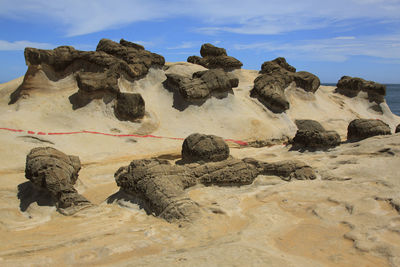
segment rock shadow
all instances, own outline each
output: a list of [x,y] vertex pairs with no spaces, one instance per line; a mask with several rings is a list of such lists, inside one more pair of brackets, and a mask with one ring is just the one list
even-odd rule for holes
[[26,182],[25,182],[18,185],[18,191],[17,196],[20,201],[20,209],[23,213],[24,212],[28,209],[31,204],[36,202],[38,206],[55,206],[55,203],[50,194],[50,193],[37,187],[32,183],[30,181]]
[[126,193],[123,189],[120,189],[120,190],[113,194],[109,196],[106,200],[107,204],[113,204],[115,203],[121,206],[128,207],[132,205],[136,205],[141,209],[145,211],[147,215],[154,215],[151,208],[149,206],[143,197]]

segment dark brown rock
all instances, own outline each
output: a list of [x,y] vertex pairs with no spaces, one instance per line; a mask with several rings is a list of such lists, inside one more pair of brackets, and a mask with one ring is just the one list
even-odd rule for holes
[[372,81],[367,81],[361,78],[344,76],[338,81],[336,92],[349,97],[353,97],[357,96],[360,91],[364,91],[368,94],[368,98],[370,102],[374,102],[378,104],[384,102],[384,98],[386,94],[386,86]]
[[379,135],[389,135],[391,134],[391,130],[388,124],[387,124],[380,120],[368,119],[356,119],[352,121],[351,121],[348,127],[347,138],[350,141],[358,141],[371,137]]
[[207,135],[196,133],[192,134],[185,139],[182,146],[182,160],[185,162],[201,162],[220,161],[224,160],[228,158],[230,152],[229,147],[224,140],[220,137],[212,135]]
[[207,43],[208,44],[203,44],[200,51],[202,58],[197,56],[191,56],[186,60],[190,63],[197,64],[209,69],[213,69],[220,68],[226,71],[230,71],[236,69],[240,69],[243,65],[240,61],[233,57],[227,56],[226,50],[223,48],[216,47],[211,44]]
[[[120,44],[107,39],[101,39],[98,45],[96,51],[80,51],[68,46],[62,46],[52,50],[46,50],[31,48],[25,48],[25,58],[29,68],[27,73],[31,73],[35,70],[42,69],[51,80],[58,80],[65,77],[75,72],[79,90],[69,98],[73,106],[73,110],[84,106],[92,100],[101,98],[107,103],[119,96],[118,78],[123,77],[131,81],[142,78],[146,75],[151,67],[162,67],[165,62],[164,58],[157,54],[145,50],[143,46],[121,39]],[[21,87],[11,95],[11,99],[10,104],[15,103],[24,92],[25,90],[29,90],[29,86],[24,86],[25,80]],[[144,112],[136,112],[136,114],[144,114]]]
[[274,113],[281,113],[290,108],[289,103],[284,94],[285,89],[293,82],[295,82],[297,87],[304,89],[305,91],[314,93],[320,87],[320,81],[318,77],[308,72],[301,71],[297,73],[295,68],[286,62],[285,58],[280,57],[270,61],[264,62],[261,67],[260,76],[257,77],[254,82],[254,86],[250,93],[250,96],[256,98]]
[[145,103],[141,95],[136,93],[119,93],[117,99],[114,109],[115,116],[120,120],[125,121],[131,121],[133,122],[143,117],[145,113]]
[[400,131],[400,124],[398,125],[397,126],[395,130],[395,133],[399,133]]
[[300,179],[315,179],[316,175],[310,166],[298,161],[288,161],[273,163],[271,164],[248,158],[242,160],[230,158],[222,161],[200,164],[171,165],[168,161],[157,159],[133,160],[129,166],[122,167],[115,173],[115,177],[117,184],[122,190],[143,200],[148,213],[152,213],[170,222],[179,221],[191,221],[198,217],[200,213],[199,206],[189,198],[184,190],[199,183],[206,185],[231,186],[247,185],[252,183],[257,176],[261,174],[268,175],[279,175],[283,180]]
[[213,70],[202,71],[194,73],[191,78],[176,74],[167,74],[167,79],[163,85],[175,94],[179,94],[182,98],[190,104],[202,104],[209,98],[212,96],[219,98],[227,97],[228,93],[233,93],[232,88],[238,86],[238,79],[233,76],[233,74],[224,72],[222,69],[211,69]]
[[36,186],[49,192],[53,199],[55,200],[58,211],[65,215],[71,215],[82,209],[91,205],[91,204],[86,198],[79,194],[73,186],[78,178],[78,173],[81,167],[79,158],[75,156],[70,156],[50,147],[39,147],[31,150],[26,159],[26,163],[25,176]]
[[292,149],[297,150],[307,150],[311,151],[320,150],[324,150],[335,147],[341,144],[341,140],[339,134],[335,131],[326,131],[320,123],[316,121],[312,120],[296,120],[295,122],[298,128],[295,136],[292,141]]

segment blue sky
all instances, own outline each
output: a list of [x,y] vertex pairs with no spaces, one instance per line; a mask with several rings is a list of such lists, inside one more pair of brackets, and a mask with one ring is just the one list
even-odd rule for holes
[[117,41],[122,38],[143,44],[148,50],[161,54],[169,61],[185,61],[189,55],[198,55],[202,43],[209,42],[227,49],[229,55],[236,57],[243,62],[246,69],[259,69],[263,62],[279,56],[286,57],[287,61],[299,70],[309,71],[319,76],[322,82],[336,82],[343,75],[357,76],[384,83],[400,83],[400,0],[338,0],[334,1],[312,0],[186,0],[84,0],[0,0],[0,83],[24,75],[26,68],[22,50],[27,46],[48,49],[63,45],[71,45],[80,50],[94,50],[100,38],[109,38]]

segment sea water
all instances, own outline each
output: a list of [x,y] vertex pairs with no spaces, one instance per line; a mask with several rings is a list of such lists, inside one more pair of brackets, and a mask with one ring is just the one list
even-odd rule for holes
[[[392,112],[393,113],[400,116],[400,84],[385,84],[386,86],[386,94],[385,98],[388,105]],[[321,85],[332,86],[336,86],[336,84],[332,83],[324,83]]]

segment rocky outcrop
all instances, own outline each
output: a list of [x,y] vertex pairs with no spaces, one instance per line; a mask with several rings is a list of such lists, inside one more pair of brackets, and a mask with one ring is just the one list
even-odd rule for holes
[[372,81],[367,81],[361,78],[344,76],[338,81],[336,92],[349,97],[354,97],[358,95],[362,91],[368,93],[368,98],[370,102],[374,102],[378,104],[384,102],[384,98],[386,94],[386,86]]
[[400,131],[400,124],[398,125],[397,126],[395,130],[395,133],[399,133]]
[[[79,91],[70,97],[70,101],[74,109],[82,107],[86,105],[94,99],[103,99],[106,104],[115,99],[126,99],[120,96],[120,90],[118,84],[118,79],[122,77],[128,80],[133,81],[144,77],[148,72],[151,67],[162,67],[165,62],[164,58],[158,54],[152,53],[144,49],[141,45],[132,43],[122,39],[119,43],[106,39],[101,39],[98,45],[96,51],[79,51],[70,46],[63,46],[50,50],[46,50],[31,48],[25,48],[25,59],[28,65],[28,73],[32,74],[40,69],[45,72],[48,78],[54,81],[61,79],[71,74],[75,74]],[[24,83],[11,96],[10,104],[15,103],[24,92],[29,90],[29,86],[24,87]],[[134,106],[132,110],[143,108]]]
[[254,86],[250,93],[250,96],[256,98],[274,113],[281,113],[288,109],[289,109],[289,103],[284,93],[285,89],[293,82],[295,82],[296,86],[308,92],[314,93],[320,87],[320,81],[318,77],[308,72],[303,71],[297,72],[295,68],[286,62],[285,58],[280,57],[270,61],[264,62],[261,67],[260,76],[257,77],[254,82]]
[[130,121],[134,122],[134,121],[143,117],[145,113],[145,103],[141,95],[136,93],[119,93],[117,97],[117,101],[114,110],[115,115],[119,120],[124,121]]
[[213,135],[207,135],[196,133],[192,134],[185,139],[182,146],[182,160],[185,162],[193,162],[204,161],[202,162],[219,161],[224,160],[228,158],[230,152],[229,147],[224,140],[220,137]]
[[86,198],[79,194],[74,187],[73,187],[78,178],[78,173],[81,167],[79,158],[76,156],[67,155],[51,147],[39,147],[31,150],[26,159],[26,164],[25,175],[35,186],[48,191],[56,203],[58,211],[65,215],[71,215],[82,209],[91,205],[91,204]]
[[359,141],[371,137],[379,135],[391,135],[391,130],[388,124],[380,120],[368,119],[356,119],[351,121],[348,127],[347,132],[347,139],[350,141]]
[[[200,212],[199,206],[189,198],[184,189],[188,188],[197,184],[224,186],[238,186],[251,184],[258,175],[276,175],[287,181],[294,179],[304,180],[305,179],[315,179],[316,175],[310,166],[298,161],[286,161],[274,163],[267,163],[248,158],[242,160],[231,158],[227,158],[225,154],[214,162],[205,162],[204,158],[209,161],[211,155],[208,150],[205,157],[198,157],[198,162],[193,162],[194,158],[190,157],[192,163],[179,165],[173,165],[166,160],[156,159],[133,160],[128,166],[120,168],[115,174],[115,178],[118,186],[127,193],[138,197],[145,202],[145,207],[149,212],[161,217],[170,222],[179,221],[190,221],[196,218]],[[206,144],[211,140],[219,140],[215,137],[191,135],[184,141],[196,139]],[[187,152],[187,141],[182,148],[182,158]],[[212,149],[215,149],[215,144],[211,144]]]
[[222,69],[215,69],[211,70],[201,71],[193,73],[192,78],[176,74],[166,74],[167,78],[163,85],[169,90],[183,98],[188,104],[202,104],[209,98],[212,96],[219,98],[227,97],[228,93],[233,93],[232,88],[238,86],[239,81],[233,74],[224,72]]
[[211,69],[221,68],[226,71],[230,71],[236,69],[240,69],[243,65],[240,61],[233,57],[227,56],[226,49],[217,47],[211,44],[207,43],[201,46],[200,53],[202,57],[196,56],[192,56],[188,57],[187,62],[200,65],[206,68]]
[[311,120],[296,120],[296,125],[298,126],[298,130],[292,142],[292,149],[297,150],[308,150],[312,151],[319,150],[324,150],[335,147],[341,144],[341,140],[339,134],[335,131],[326,131],[319,122]]

